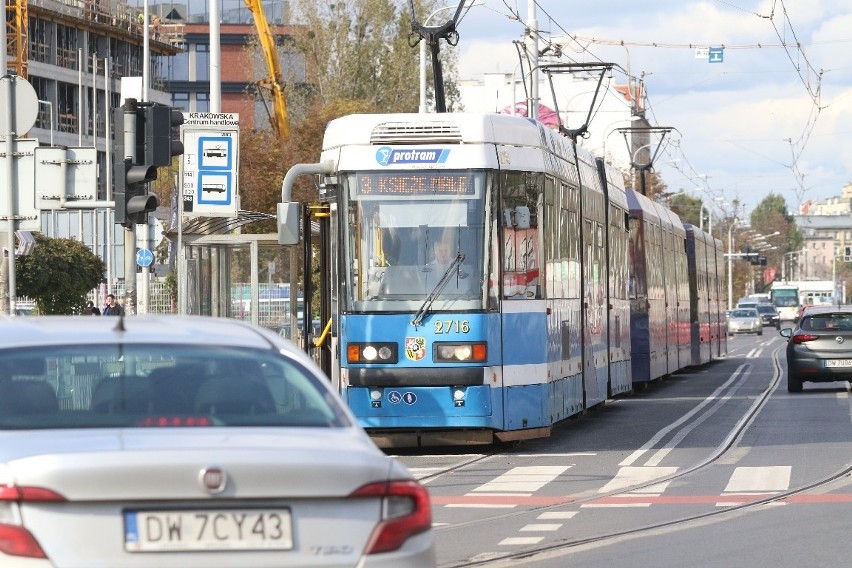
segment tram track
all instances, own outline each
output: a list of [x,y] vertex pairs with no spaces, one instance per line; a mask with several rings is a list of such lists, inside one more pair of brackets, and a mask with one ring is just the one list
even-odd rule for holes
[[[454,561],[442,564],[440,568],[454,568],[464,566],[480,566],[494,568],[554,558],[592,547],[605,545],[614,541],[640,537],[670,530],[680,530],[720,520],[726,516],[743,514],[772,503],[783,502],[792,497],[830,485],[852,474],[852,466],[848,465],[838,471],[806,485],[729,506],[725,508],[577,539],[564,539],[511,552],[497,553],[488,558],[477,560]],[[604,493],[586,492],[558,504],[534,508],[534,512],[545,512],[570,506],[580,506],[597,500],[621,496],[658,484],[668,482],[694,474],[718,462],[737,447],[780,383],[783,373],[780,359],[783,355],[783,347],[778,347],[772,352],[773,376],[766,388],[760,393],[720,444],[704,459],[681,471],[649,481],[634,484]],[[488,522],[500,521],[530,515],[530,509],[489,517]],[[740,380],[730,385],[729,394],[735,391],[751,370],[751,365],[745,364],[738,368],[737,372],[741,371]],[[442,527],[436,527],[436,531],[456,530],[481,524],[481,520]],[[447,471],[463,468],[503,452],[495,452],[463,464],[457,464]],[[443,474],[436,472],[430,477],[437,477]]]

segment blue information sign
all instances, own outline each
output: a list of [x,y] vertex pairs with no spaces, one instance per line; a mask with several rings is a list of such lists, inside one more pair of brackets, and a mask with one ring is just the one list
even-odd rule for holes
[[715,48],[710,46],[708,56],[710,63],[722,63],[724,59],[724,48],[722,47]]
[[152,251],[146,248],[138,250],[136,254],[136,262],[139,266],[144,267],[150,266],[153,262],[153,255]]

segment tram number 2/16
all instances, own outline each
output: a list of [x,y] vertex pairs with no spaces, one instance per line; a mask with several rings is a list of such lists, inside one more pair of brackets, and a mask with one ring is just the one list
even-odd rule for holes
[[470,332],[470,325],[468,320],[435,320],[434,325],[434,333],[438,334],[459,333],[466,334]]

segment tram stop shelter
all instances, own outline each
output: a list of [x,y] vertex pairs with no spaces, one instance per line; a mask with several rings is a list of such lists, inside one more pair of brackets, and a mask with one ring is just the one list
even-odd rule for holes
[[166,237],[175,244],[177,253],[175,265],[178,282],[178,313],[242,319],[270,329],[297,329],[301,317],[300,246],[283,246],[278,243],[276,233],[257,234],[241,233],[240,229],[253,223],[275,220],[275,215],[240,210],[237,217],[194,217],[166,233]]

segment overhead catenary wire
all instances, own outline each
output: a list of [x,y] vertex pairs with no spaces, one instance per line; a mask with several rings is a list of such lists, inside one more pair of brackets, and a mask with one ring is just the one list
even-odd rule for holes
[[[690,49],[714,47],[721,47],[727,50],[752,50],[783,49],[793,69],[803,86],[813,106],[799,135],[781,139],[790,143],[790,162],[782,161],[781,165],[790,170],[794,179],[796,196],[801,202],[807,189],[804,183],[805,174],[801,173],[801,161],[818,121],[821,111],[829,105],[821,106],[821,87],[824,70],[816,68],[806,53],[785,0],[774,0],[769,4],[767,12],[761,13],[727,0],[716,0],[717,4],[727,9],[739,11],[750,17],[758,18],[769,23],[779,43],[761,42],[741,43],[731,42],[707,43],[702,41],[698,42],[675,43],[656,41],[640,41],[584,36],[570,32],[537,1],[533,1],[537,11],[544,15],[550,28],[562,34],[562,38],[547,37],[538,30],[528,30],[515,3],[503,0],[503,16],[524,26],[524,33],[534,34],[550,53],[564,60],[577,62],[569,53],[575,53],[599,62],[604,62],[592,49],[593,45],[629,47],[641,47],[657,49]],[[656,120],[654,99],[649,95],[647,87],[643,85],[644,110]],[[638,79],[629,73],[629,68],[624,72],[628,81]],[[822,43],[844,43],[852,40],[836,40]],[[679,150],[683,156],[684,149],[679,146]]]

